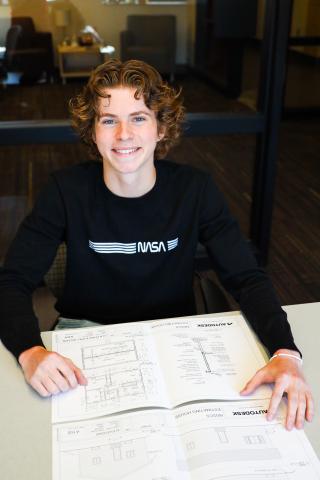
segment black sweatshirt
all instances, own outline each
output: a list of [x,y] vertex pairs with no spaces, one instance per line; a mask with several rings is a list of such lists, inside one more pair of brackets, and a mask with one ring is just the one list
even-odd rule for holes
[[157,174],[155,186],[146,194],[137,198],[116,197],[104,184],[101,162],[88,162],[54,173],[39,197],[32,212],[21,225],[0,272],[0,336],[6,347],[17,357],[24,350],[42,344],[37,319],[33,311],[31,296],[51,264],[60,243],[65,240],[67,247],[66,278],[64,292],[55,306],[62,316],[72,318],[85,318],[105,324],[188,315],[196,313],[192,286],[195,253],[198,240],[205,245],[213,265],[224,287],[238,300],[241,309],[262,341],[271,353],[280,348],[296,349],[288,322],[266,274],[257,264],[236,222],[229,212],[225,202],[209,175],[193,168],[165,161],[155,162]]

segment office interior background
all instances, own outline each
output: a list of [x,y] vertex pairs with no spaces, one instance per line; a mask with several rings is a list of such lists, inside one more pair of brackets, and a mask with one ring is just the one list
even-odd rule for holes
[[[1,263],[21,221],[30,210],[40,190],[53,170],[87,160],[86,149],[79,143],[45,143],[36,135],[25,142],[6,141],[6,127],[15,128],[21,122],[34,122],[38,125],[53,125],[56,120],[61,126],[68,118],[68,102],[84,85],[92,68],[110,57],[123,59],[147,54],[169,83],[182,88],[187,114],[220,114],[224,122],[232,121],[234,115],[254,116],[259,111],[259,95],[265,58],[263,49],[268,7],[279,8],[279,1],[267,0],[0,0],[0,137],[0,259]],[[268,198],[272,206],[272,219],[267,255],[264,262],[283,305],[319,301],[320,297],[320,84],[320,0],[284,0],[291,5],[281,91],[276,97],[280,114],[274,147],[274,187]],[[184,136],[179,145],[170,153],[169,160],[190,164],[211,172],[245,235],[250,238],[252,231],[252,205],[256,179],[254,172],[259,136],[254,130],[235,132],[227,128],[215,134]]]

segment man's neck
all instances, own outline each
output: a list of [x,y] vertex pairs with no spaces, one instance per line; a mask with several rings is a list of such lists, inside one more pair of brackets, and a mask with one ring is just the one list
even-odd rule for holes
[[156,170],[154,166],[153,169],[148,172],[143,172],[143,179],[142,176],[139,172],[120,174],[116,172],[104,168],[103,176],[104,178],[104,182],[109,190],[116,195],[121,197],[132,198],[140,197],[147,193],[154,187],[156,180]]

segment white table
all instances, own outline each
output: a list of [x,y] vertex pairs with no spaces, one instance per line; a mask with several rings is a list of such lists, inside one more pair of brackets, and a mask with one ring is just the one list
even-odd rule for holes
[[[0,344],[0,423],[1,427],[0,444],[0,478],[6,480],[51,480],[51,400],[39,397],[24,381],[20,368],[10,353]],[[320,393],[319,370],[320,302],[308,304],[284,307],[288,315],[296,341],[304,356],[304,367],[305,373],[312,387],[316,403],[316,415],[312,424],[307,424],[305,430],[318,456],[320,456],[320,422],[319,409]],[[44,332],[43,338],[46,345],[50,348],[51,332]]]

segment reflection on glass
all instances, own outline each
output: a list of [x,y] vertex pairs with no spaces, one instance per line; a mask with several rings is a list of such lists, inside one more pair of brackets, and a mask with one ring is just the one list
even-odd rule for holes
[[[128,20],[131,15],[159,17],[170,15],[175,18],[176,49],[174,71],[174,83],[183,87],[189,111],[255,111],[258,90],[261,49],[264,25],[264,10],[268,0],[230,0],[227,7],[223,0],[189,1],[182,5],[131,4],[124,8],[118,5],[107,5],[101,2],[83,4],[82,0],[61,0],[57,1],[35,0],[28,2],[24,0],[0,0],[0,82],[7,85],[6,90],[1,89],[0,120],[66,118],[68,114],[67,104],[70,97],[81,89],[93,67],[109,58],[121,58],[121,36],[128,28]],[[285,102],[286,107],[301,108],[319,107],[320,103],[320,44],[295,46],[289,47]],[[291,28],[291,38],[309,39],[320,35],[320,3],[309,0],[294,0]],[[7,53],[5,44],[8,31],[12,25],[21,25],[23,31],[17,41],[18,54],[14,54],[9,69],[4,60]],[[162,30],[161,42],[165,44],[167,29]],[[193,94],[197,99],[196,105],[188,100]],[[173,75],[165,72],[169,81],[173,79]]]
[[198,70],[204,74],[219,88],[223,90],[225,94],[233,98],[239,97],[243,90],[243,77],[245,54],[256,42],[257,23],[258,15],[257,2],[250,0],[232,1],[227,4],[220,0],[213,1],[207,0],[197,5],[196,20],[196,36],[195,65]]
[[0,239],[0,264],[15,234],[19,224],[31,209],[37,196],[47,181],[48,177],[51,172],[73,164],[79,163],[87,160],[87,155],[83,147],[79,144],[75,145],[45,145],[17,147],[13,146],[0,148],[0,216],[1,220]]
[[[69,145],[44,145],[17,147],[0,147],[0,214],[1,218],[0,241],[0,263],[3,258],[14,236],[19,224],[32,207],[37,196],[46,183],[51,172],[75,164],[89,160],[87,151],[81,144]],[[186,163],[211,172],[225,195],[233,212],[238,219],[244,232],[248,234],[249,226],[250,198],[255,147],[255,135],[220,135],[196,138],[183,138],[181,142],[170,154],[170,160],[180,163]]]
[[[320,3],[315,1],[294,0],[293,11],[291,25],[291,39],[300,39],[302,46],[290,45],[288,55],[288,66],[286,84],[285,106],[290,109],[312,109],[320,107],[320,43],[319,39],[320,35]],[[307,45],[312,37],[318,37],[318,42],[313,45]]]
[[[151,19],[157,18],[160,23],[166,15],[175,19],[173,36],[176,40],[173,69],[162,69],[167,79],[185,88],[187,105],[189,95],[197,95],[198,103],[189,107],[194,111],[225,111],[254,110],[258,85],[260,50],[259,31],[263,9],[258,9],[256,0],[236,0],[234,4],[239,14],[235,15],[234,9],[225,10],[223,0],[201,2],[190,1],[177,5],[158,5],[142,2],[138,4],[132,3],[125,8],[118,5],[107,5],[102,2],[84,2],[80,0],[61,0],[57,1],[35,0],[28,2],[24,0],[10,0],[8,5],[0,7],[6,9],[6,22],[0,21],[0,60],[4,55],[6,33],[12,24],[22,24],[22,35],[18,43],[19,55],[15,55],[12,64],[0,81],[7,84],[6,92],[2,94],[0,120],[67,118],[67,104],[70,97],[81,88],[93,68],[110,57],[119,58],[123,53],[121,47],[121,35],[128,30],[129,16],[145,16],[149,27]],[[162,46],[169,42],[172,51],[174,42],[169,37],[169,30],[161,28],[161,36],[154,26],[148,34],[161,39]],[[199,85],[200,92],[212,91],[208,101],[195,91]],[[129,47],[137,45],[131,38]],[[151,48],[146,37],[146,50]],[[130,56],[138,56],[137,50]]]

